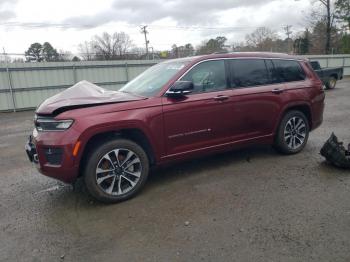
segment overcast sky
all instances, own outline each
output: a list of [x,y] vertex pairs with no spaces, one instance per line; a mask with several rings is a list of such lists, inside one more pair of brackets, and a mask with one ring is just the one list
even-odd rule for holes
[[165,50],[170,48],[172,44],[182,45],[190,42],[197,46],[203,40],[220,35],[226,36],[230,43],[244,41],[245,35],[251,32],[258,27],[266,25],[282,35],[284,25],[292,25],[293,34],[299,31],[307,24],[305,17],[309,11],[311,4],[309,0],[175,0],[39,0],[0,0],[0,48],[4,47],[8,53],[23,53],[31,43],[48,41],[58,50],[77,52],[79,43],[90,40],[93,35],[108,32],[123,31],[129,34],[136,46],[144,47],[144,39],[140,31],[140,25],[148,25],[150,45],[159,50]]

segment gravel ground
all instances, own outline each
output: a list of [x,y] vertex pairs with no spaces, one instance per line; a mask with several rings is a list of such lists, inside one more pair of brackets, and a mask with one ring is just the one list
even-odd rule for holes
[[326,106],[323,126],[311,133],[308,145],[301,154],[290,156],[281,156],[269,147],[256,147],[195,160],[154,171],[145,188],[135,199],[115,205],[106,205],[95,202],[88,197],[80,185],[75,189],[39,174],[27,160],[24,150],[24,142],[31,131],[33,112],[7,113],[0,114],[0,261],[319,261],[350,261],[350,171],[335,168],[325,163],[318,151],[333,130],[345,142],[350,143],[350,80],[342,80],[335,90],[327,91]]

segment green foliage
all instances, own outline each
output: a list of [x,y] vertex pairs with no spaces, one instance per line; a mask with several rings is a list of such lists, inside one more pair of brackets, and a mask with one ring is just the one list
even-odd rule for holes
[[310,45],[310,34],[308,30],[306,29],[302,37],[300,37],[295,40],[293,45],[294,47],[295,52],[298,54],[304,55],[309,53]]
[[225,43],[227,40],[227,38],[222,36],[219,36],[214,39],[211,39],[203,44],[204,45],[200,46],[197,52],[197,54],[211,54],[216,52],[220,52],[227,51],[225,47]]
[[72,58],[73,63],[74,62],[82,61],[81,60],[79,57],[75,56]]
[[350,29],[350,1],[348,0],[337,0],[335,3],[335,12],[336,18],[342,22],[346,23],[349,31]]
[[33,61],[37,62],[48,61],[58,61],[59,59],[59,55],[56,49],[54,49],[50,43],[46,42],[42,45],[39,43],[35,43],[31,44],[31,45],[25,53],[25,54],[27,61]]
[[172,47],[171,54],[173,58],[185,57],[192,56],[194,53],[194,46],[193,48],[192,44],[189,43],[183,46],[178,46],[174,44]]
[[346,34],[342,36],[341,41],[341,49],[340,47],[341,53],[347,54],[350,54],[350,35],[348,34]]
[[59,55],[56,49],[54,49],[50,43],[46,42],[43,45],[42,49],[42,53],[44,61],[50,62],[53,61],[58,61],[59,59]]
[[32,61],[41,62],[43,60],[42,51],[43,46],[39,43],[33,43],[28,49],[25,53],[25,55],[28,61]]

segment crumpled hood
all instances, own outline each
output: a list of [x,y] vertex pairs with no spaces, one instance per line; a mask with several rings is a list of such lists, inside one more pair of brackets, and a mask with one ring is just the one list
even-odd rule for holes
[[94,84],[84,80],[79,82],[73,86],[47,99],[37,108],[36,113],[41,114],[54,114],[60,112],[66,111],[71,109],[84,107],[88,106],[131,101],[142,100],[147,98],[117,91],[108,90],[100,87]]

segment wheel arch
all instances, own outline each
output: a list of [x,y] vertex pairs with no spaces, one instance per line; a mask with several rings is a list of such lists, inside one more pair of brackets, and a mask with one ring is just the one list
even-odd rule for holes
[[311,107],[309,104],[305,103],[300,103],[296,104],[292,104],[285,107],[285,108],[280,115],[274,130],[275,135],[277,132],[277,130],[283,118],[287,112],[294,110],[302,112],[306,117],[307,118],[310,129],[311,130],[313,126],[312,118],[312,114]]
[[336,73],[334,73],[330,75],[330,77],[334,77],[335,79],[339,80],[338,74]]
[[147,136],[144,131],[138,128],[122,128],[119,129],[104,131],[93,134],[87,141],[85,145],[82,149],[79,164],[79,175],[80,177],[83,173],[89,153],[95,147],[99,144],[106,142],[112,139],[122,138],[130,140],[136,143],[143,148],[149,158],[150,165],[155,165],[157,161],[155,152],[148,137]]

